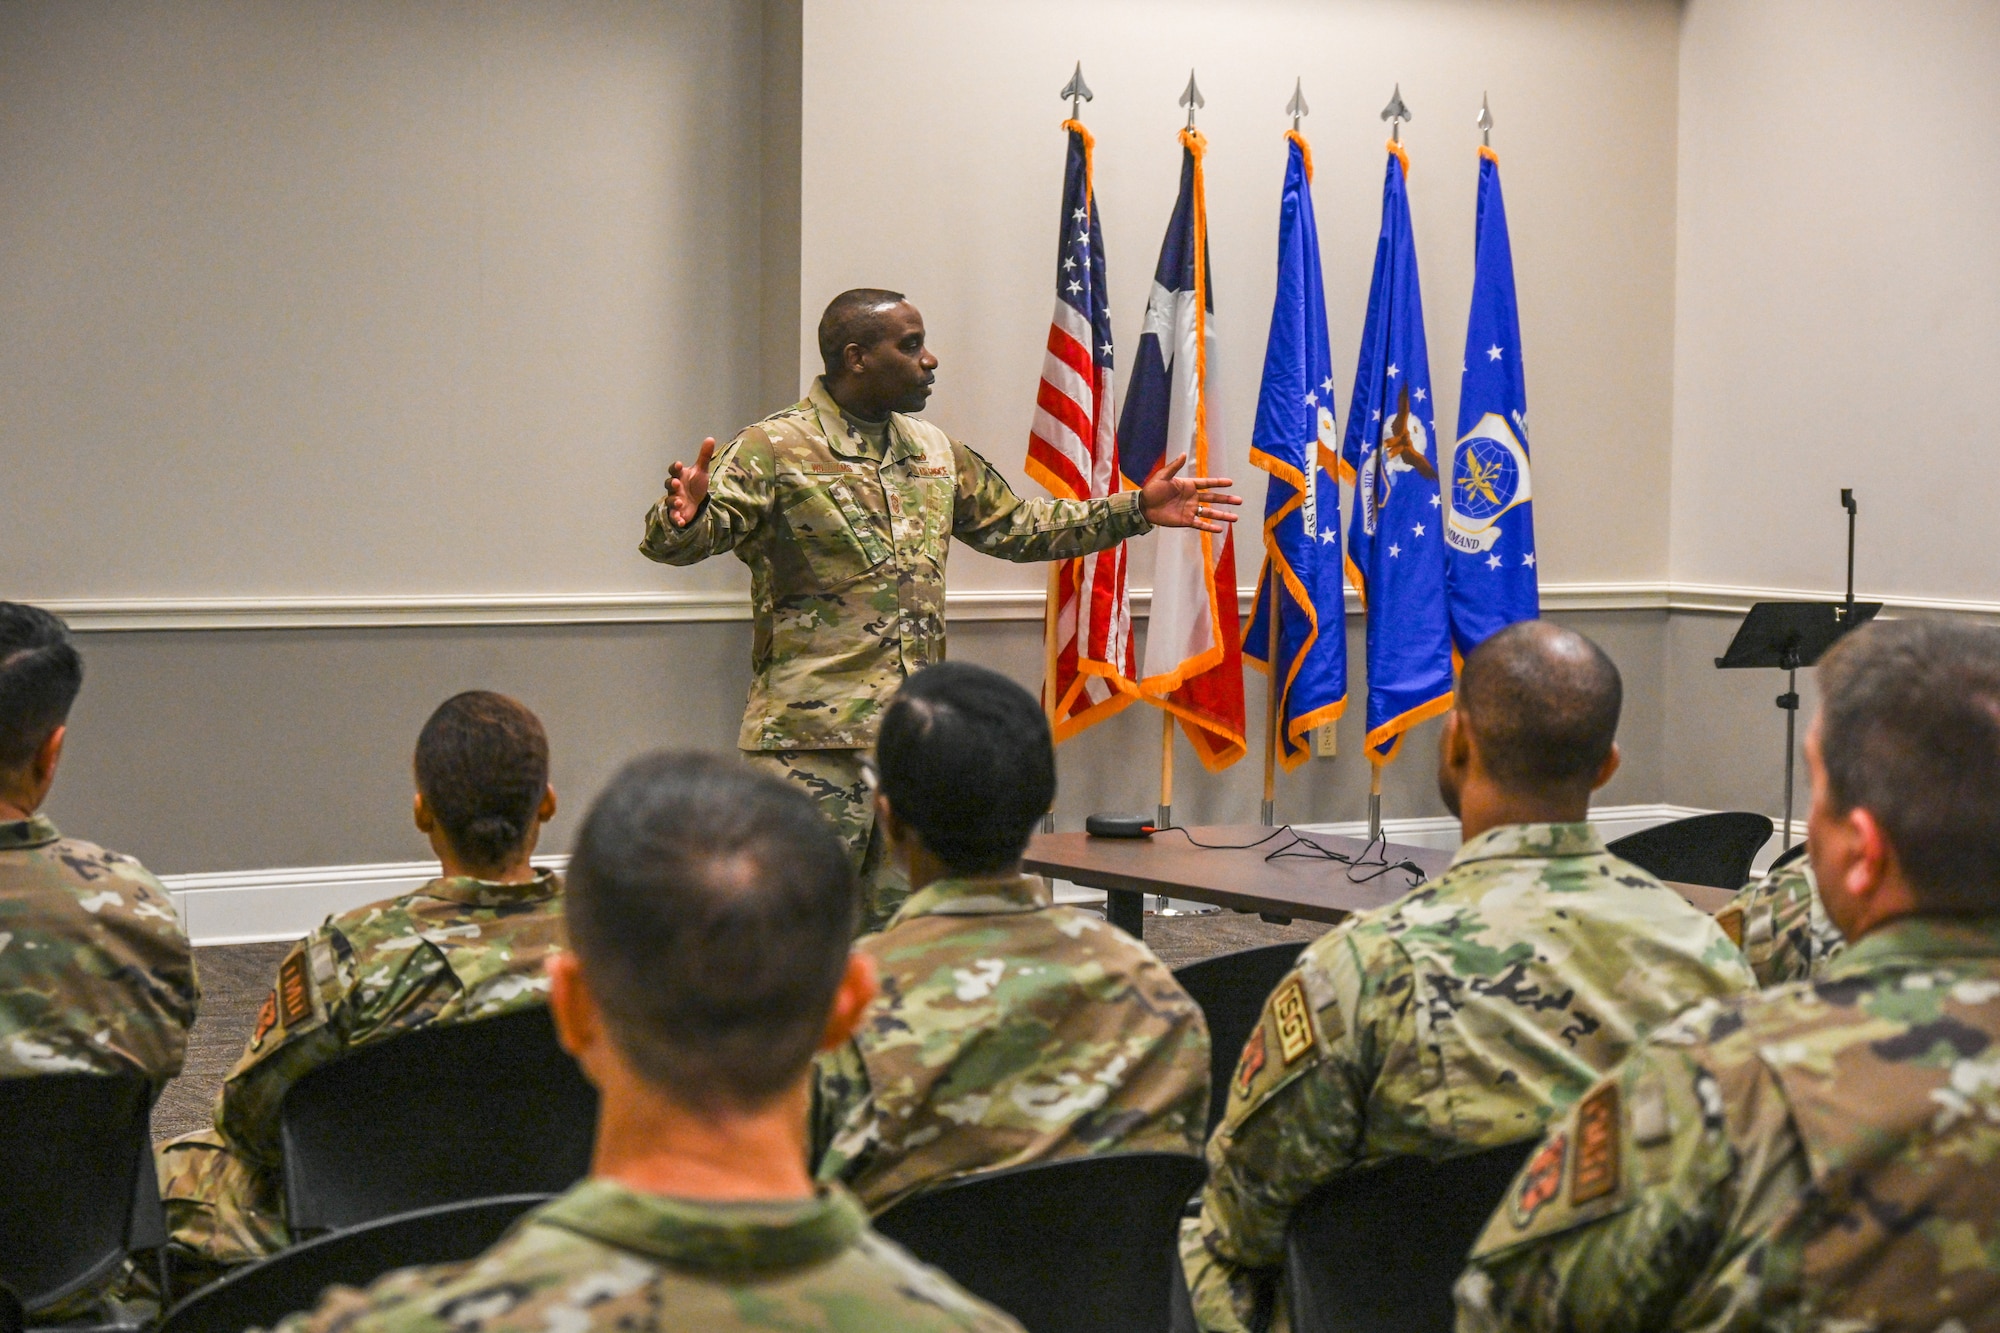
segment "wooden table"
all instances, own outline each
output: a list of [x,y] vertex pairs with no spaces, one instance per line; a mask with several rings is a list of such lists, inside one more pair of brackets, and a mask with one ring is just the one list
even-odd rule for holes
[[[1318,857],[1295,841],[1301,839],[1343,856],[1359,858],[1369,846],[1362,839],[1322,833],[1278,832],[1266,826],[1226,825],[1169,830],[1141,839],[1096,838],[1080,832],[1041,834],[1032,839],[1023,862],[1028,871],[1107,891],[1107,918],[1137,937],[1143,930],[1143,894],[1154,893],[1272,917],[1337,923],[1352,913],[1386,905],[1410,890],[1410,874],[1378,865],[1354,867]],[[1434,879],[1451,863],[1451,851],[1391,843],[1377,846],[1371,860],[1410,861]],[[1701,886],[1672,884],[1689,902],[1712,913],[1733,899],[1730,892]],[[1269,855],[1287,847],[1305,855]]]

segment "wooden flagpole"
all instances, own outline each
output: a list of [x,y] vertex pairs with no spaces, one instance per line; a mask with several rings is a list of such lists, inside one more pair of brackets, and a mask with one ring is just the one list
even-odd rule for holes
[[[1057,634],[1059,611],[1060,577],[1065,562],[1057,561],[1049,564],[1045,608],[1045,649],[1044,704],[1053,739],[1058,720],[1061,682],[1057,678],[1058,659]],[[1042,831],[1048,834],[1054,832],[1054,817],[1052,809],[1043,816]]]
[[1174,715],[1163,707],[1162,712],[1163,725],[1160,798],[1156,817],[1156,828],[1162,829],[1172,827]]
[[1269,639],[1266,662],[1269,668],[1268,683],[1266,744],[1264,762],[1261,824],[1275,827],[1275,780],[1280,708],[1281,681],[1278,657],[1279,582],[1274,570],[1270,578]]
[[1383,763],[1370,753],[1371,779],[1369,801],[1369,823],[1368,834],[1371,842],[1380,839],[1382,835],[1381,800]]

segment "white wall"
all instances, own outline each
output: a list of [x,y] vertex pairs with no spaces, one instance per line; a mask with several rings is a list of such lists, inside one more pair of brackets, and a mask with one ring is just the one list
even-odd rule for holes
[[1994,542],[2000,490],[1993,394],[2000,385],[2000,6],[1986,0],[1890,5],[1874,0],[1690,0],[1683,17],[1680,66],[1679,199],[1671,566],[1673,582],[1836,591],[1843,585],[1845,529],[1837,489],[1854,486],[1861,506],[1856,582],[1862,595],[2000,603]]
[[791,286],[776,391],[760,343],[763,126],[784,127],[797,35],[768,79],[764,5],[718,0],[668,4],[427,1],[391,4],[79,2],[0,6],[0,443],[12,506],[0,540],[8,596],[44,599],[567,592],[738,586],[734,561],[671,577],[635,555],[641,517],[675,452],[708,431],[766,409],[790,391]]
[[[1303,75],[1343,428],[1377,233],[1386,131],[1377,116],[1397,81],[1416,118],[1405,134],[1439,418],[1454,421],[1470,279],[1480,93],[1492,94],[1519,280],[1534,438],[1539,543],[1545,582],[1658,581],[1665,567],[1672,328],[1676,11],[1672,3],[1354,0],[1322,4],[1141,0],[896,3],[891,0],[815,0],[806,10],[802,228],[802,374],[813,370],[812,326],[827,297],[851,285],[885,285],[908,292],[924,312],[942,367],[930,417],[984,452],[1018,484],[1051,304],[1065,106],[1056,96],[1078,57],[1097,96],[1083,114],[1097,136],[1097,173],[1121,362],[1129,365],[1179,170],[1177,97],[1194,65],[1205,97],[1211,240],[1230,436],[1223,456],[1253,509],[1262,505],[1263,475],[1247,470],[1247,440],[1270,312],[1287,97]],[[956,550],[953,586],[1039,588],[1042,575]],[[1239,550],[1239,581],[1254,581],[1256,553]]]

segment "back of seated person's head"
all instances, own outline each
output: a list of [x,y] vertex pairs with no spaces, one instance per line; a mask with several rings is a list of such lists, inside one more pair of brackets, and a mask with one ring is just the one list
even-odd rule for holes
[[[1464,660],[1455,700],[1456,724],[1470,732],[1479,767],[1495,787],[1524,800],[1575,805],[1608,778],[1622,702],[1622,681],[1617,667],[1597,645],[1581,634],[1542,619],[1511,624],[1484,641]],[[1456,793],[1447,792],[1447,800],[1456,811]]]
[[903,683],[884,717],[875,748],[881,793],[895,817],[955,875],[973,875],[1003,871],[1018,863],[1034,829],[1052,804],[1057,786],[1049,722],[1032,694],[1000,673],[970,663],[946,662],[922,670]]
[[535,830],[549,790],[549,746],[544,728],[534,713],[515,699],[493,692],[473,689],[451,697],[435,710],[419,735],[414,760],[415,786],[431,819],[464,866],[476,873],[497,873],[516,861]]
[[1816,865],[1845,815],[1861,809],[1880,827],[1919,911],[1943,916],[2000,912],[2000,628],[1943,620],[1902,620],[1869,624],[1843,639],[1821,659],[1817,672],[1821,703],[1807,748],[1816,781],[1810,828]]
[[756,1112],[799,1085],[821,1040],[845,972],[859,901],[845,846],[806,796],[786,783],[715,755],[661,752],[628,763],[598,797],[582,825],[568,870],[566,929],[580,974],[614,1046],[636,1077],[677,1105],[706,1111]]
[[82,684],[83,666],[64,621],[38,607],[0,601],[0,797],[38,803],[53,774],[54,752],[61,747],[56,735],[64,726]]

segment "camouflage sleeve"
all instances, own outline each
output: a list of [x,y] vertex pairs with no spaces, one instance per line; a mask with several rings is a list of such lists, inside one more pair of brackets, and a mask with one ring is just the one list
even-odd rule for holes
[[103,947],[117,969],[138,987],[138,1004],[126,1001],[110,1020],[114,1032],[95,1034],[98,1042],[127,1052],[161,1086],[181,1072],[185,1059],[187,1037],[197,1017],[200,990],[191,948],[165,887],[133,858],[105,851],[101,858],[118,888],[118,902],[110,902],[105,894],[83,902],[104,934]]
[[352,953],[337,946],[345,942],[331,925],[323,925],[293,947],[280,964],[276,979],[260,1010],[252,1036],[217,1097],[216,1128],[240,1155],[263,1166],[279,1165],[279,1110],[286,1092],[306,1073],[338,1056],[348,1045],[346,991],[352,983]]
[[348,1330],[389,1326],[401,1329],[449,1327],[444,1321],[433,1318],[419,1302],[460,1277],[469,1265],[456,1263],[395,1270],[371,1283],[365,1290],[339,1284],[327,1286],[315,1308],[291,1314],[272,1328],[271,1333],[344,1333]]
[[954,441],[952,445],[957,476],[952,535],[982,553],[1018,562],[1069,559],[1099,551],[1152,529],[1140,508],[1138,491],[1127,491],[1108,498],[1085,501],[1038,498],[1022,500],[993,466],[971,449]]
[[866,1068],[856,1045],[851,1041],[816,1058],[813,1083],[810,1162],[815,1178],[827,1182],[850,1179],[858,1172],[873,1141],[874,1102]]
[[1768,873],[1738,894],[1736,900],[1717,914],[1717,920],[1739,943],[1761,988],[1809,979],[1846,945],[1824,911],[1809,864],[1802,860]]
[[1478,1241],[1456,1291],[1459,1333],[1499,1330],[1626,1330],[1760,1326],[1755,1309],[1758,1280],[1747,1240],[1763,1233],[1806,1179],[1804,1156],[1774,1089],[1751,1092],[1762,1065],[1717,1072],[1681,1046],[1702,1018],[1699,1012],[1663,1031],[1582,1097],[1530,1156]]
[[1184,1233],[1183,1258],[1198,1324],[1206,1330],[1234,1333],[1265,1328],[1273,1312],[1290,1214],[1315,1188],[1353,1166],[1361,1152],[1366,1110],[1384,1045],[1407,1016],[1407,1007],[1377,1003],[1372,995],[1407,993],[1409,961],[1392,942],[1374,932],[1340,931],[1313,946],[1268,998],[1259,1024],[1247,1040],[1227,1090],[1227,1109],[1208,1146],[1209,1177],[1198,1224]]
[[648,511],[645,534],[638,549],[650,560],[675,565],[691,565],[712,555],[734,550],[760,530],[774,499],[770,437],[759,427],[746,428],[711,460],[709,492],[693,521],[684,528],[675,526],[669,515],[669,498],[664,496]]

